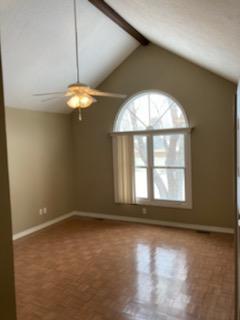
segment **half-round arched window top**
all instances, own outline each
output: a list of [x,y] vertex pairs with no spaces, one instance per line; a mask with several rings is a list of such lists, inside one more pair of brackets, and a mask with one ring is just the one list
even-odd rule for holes
[[173,129],[182,128],[188,128],[189,124],[184,110],[182,106],[173,98],[165,93],[160,92],[156,91],[147,91],[138,94],[131,98],[124,104],[119,113],[116,119],[114,127],[115,132],[137,131],[150,130]]

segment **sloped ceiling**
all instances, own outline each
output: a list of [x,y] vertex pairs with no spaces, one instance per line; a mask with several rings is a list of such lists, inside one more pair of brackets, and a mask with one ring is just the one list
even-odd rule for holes
[[[68,85],[76,81],[75,47],[73,21],[73,0],[1,0],[1,14],[0,18],[1,24],[1,42],[5,96],[5,102],[7,106],[19,108],[56,112],[71,112],[66,106],[64,98],[58,100],[42,102],[42,98],[32,96],[35,93],[65,91]],[[80,81],[95,87],[107,77],[139,44],[131,37],[86,0],[78,0],[78,16],[80,75]]]
[[[41,98],[33,97],[33,94],[52,91],[64,91],[68,85],[76,80],[74,35],[73,20],[73,0],[0,0],[1,11],[0,22],[5,94],[6,106],[56,112],[69,112],[64,99],[54,101],[42,102]],[[232,81],[237,81],[240,77],[240,0],[234,0],[135,0],[104,0],[139,31],[151,41],[180,55]],[[81,82],[97,87],[139,44],[86,0],[78,0],[78,8],[80,74]]]
[[170,50],[224,77],[233,81],[239,80],[240,76],[240,0],[106,0],[106,2],[120,14],[139,31],[154,43]]

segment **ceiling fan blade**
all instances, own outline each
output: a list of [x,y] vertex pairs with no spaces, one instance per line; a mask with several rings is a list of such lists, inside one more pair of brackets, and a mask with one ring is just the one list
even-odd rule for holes
[[53,100],[61,99],[64,97],[59,96],[58,97],[54,97],[43,99],[42,98],[41,102],[45,102]]
[[65,97],[69,97],[75,94],[74,92],[67,91],[64,95]]
[[47,93],[33,94],[33,96],[43,96],[52,95],[56,95],[65,94],[65,92],[50,92],[52,93]]
[[85,87],[87,88],[84,90],[89,94],[95,96],[101,96],[117,98],[121,98],[123,99],[127,97],[128,96],[124,94],[120,94],[104,92],[94,89]]

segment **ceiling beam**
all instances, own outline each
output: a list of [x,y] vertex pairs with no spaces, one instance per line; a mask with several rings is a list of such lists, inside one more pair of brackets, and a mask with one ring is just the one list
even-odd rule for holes
[[146,38],[133,27],[122,17],[113,9],[103,0],[87,0],[96,7],[103,13],[113,21],[130,35],[137,40],[140,44],[144,46],[148,45],[151,42]]

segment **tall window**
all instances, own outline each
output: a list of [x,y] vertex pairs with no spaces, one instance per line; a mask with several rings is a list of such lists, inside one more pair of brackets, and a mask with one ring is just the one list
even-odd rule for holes
[[[114,147],[116,152],[114,152],[115,172],[115,196],[119,191],[118,185],[121,185],[122,191],[122,195],[128,189],[128,202],[153,205],[179,207],[191,207],[190,137],[190,129],[186,115],[182,107],[171,97],[163,93],[151,91],[138,94],[129,100],[121,109],[117,117],[114,128]],[[117,202],[124,202],[124,196],[122,201]],[[123,159],[123,152],[125,155]]]

